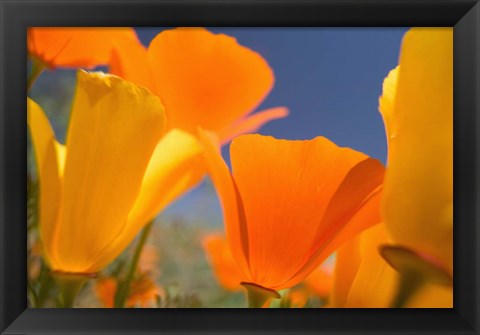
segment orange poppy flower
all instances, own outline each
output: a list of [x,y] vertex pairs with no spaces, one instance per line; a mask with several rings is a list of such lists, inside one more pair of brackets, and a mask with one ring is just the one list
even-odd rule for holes
[[242,133],[252,132],[268,121],[286,116],[288,112],[285,108],[274,108],[248,116],[262,101],[273,87],[274,75],[267,62],[258,53],[238,44],[235,38],[221,34],[216,35],[202,28],[179,28],[163,31],[154,38],[147,49],[140,42],[132,40],[122,40],[114,46],[110,67],[111,73],[148,88],[161,99],[166,108],[168,123],[171,128],[177,128],[195,134],[198,126],[216,133],[223,143]]
[[[126,303],[126,307],[133,307],[138,306],[143,307],[147,307],[156,301],[157,297],[165,295],[163,289],[156,284],[152,279],[145,274],[140,274],[132,283],[129,296]],[[118,285],[116,279],[112,277],[106,277],[96,281],[95,288],[95,293],[103,306],[107,308],[113,308]]]
[[137,41],[137,37],[133,28],[105,28],[101,27],[97,28],[85,27],[33,27],[28,29],[27,34],[27,45],[29,54],[40,60],[44,64],[50,68],[63,67],[75,67],[92,68],[96,66],[107,64],[114,43],[120,40]]
[[324,264],[315,269],[304,281],[305,286],[308,290],[310,292],[314,294],[323,299],[327,298],[330,294],[332,290],[333,286],[333,269],[331,269]]
[[105,308],[113,308],[114,304],[115,296],[117,289],[117,282],[115,278],[111,277],[102,278],[97,280],[95,284],[95,293],[97,297],[101,303]]
[[155,303],[158,297],[164,297],[165,293],[163,289],[154,282],[148,275],[144,274],[140,274],[132,283],[130,289],[130,293],[126,303],[126,307],[133,307],[137,306],[144,307],[148,307]]
[[361,153],[348,148],[340,148],[326,138],[318,137],[309,141],[287,141],[259,135],[243,135],[233,140],[230,149],[233,174],[229,171],[208,134],[200,129],[199,134],[204,147],[204,155],[209,171],[222,203],[228,243],[233,256],[240,270],[242,281],[272,290],[278,290],[295,286],[305,278],[341,244],[367,227],[380,222],[379,203],[384,169],[381,163]]
[[292,289],[288,294],[286,298],[286,303],[289,308],[303,308],[307,303],[309,299],[309,294],[310,292],[306,289],[302,287],[297,287],[299,288]]
[[227,290],[232,291],[236,291],[241,290],[241,274],[230,251],[228,244],[224,236],[217,233],[212,233],[205,236],[202,241],[202,246],[209,262],[215,274],[215,276],[221,286]]

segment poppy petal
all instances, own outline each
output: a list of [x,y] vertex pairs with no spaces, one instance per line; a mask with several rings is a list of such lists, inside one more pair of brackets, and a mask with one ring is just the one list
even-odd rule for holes
[[241,290],[242,286],[240,284],[243,280],[242,276],[236,263],[231,253],[227,240],[221,234],[213,233],[205,236],[202,240],[202,245],[208,259],[217,279],[223,288],[227,290],[234,291]]
[[348,297],[352,283],[354,280],[361,262],[361,256],[359,250],[360,240],[360,236],[356,236],[347,243],[339,248],[336,253],[336,257],[333,281],[333,287],[328,305],[328,307],[335,308],[344,307]]
[[97,257],[91,267],[95,267],[101,264],[108,263],[116,257],[128,246],[143,227],[168,205],[199,182],[206,173],[206,169],[202,155],[202,148],[194,136],[180,130],[172,129],[157,144],[145,173],[140,191],[137,196],[135,203],[129,214],[127,223],[115,238],[108,249]]
[[[255,283],[276,290],[289,287],[284,284],[297,273],[313,254],[312,248],[317,247],[320,228],[326,230],[333,225],[324,226],[321,219],[327,212],[329,202],[352,168],[368,156],[348,148],[340,148],[330,141],[321,137],[308,141],[298,141],[278,140],[271,137],[256,135],[243,135],[233,140],[230,146],[233,175],[243,202],[248,226],[249,258],[250,269]],[[301,279],[295,278],[296,283],[304,279],[308,272]]]
[[210,131],[218,132],[255,109],[271,90],[274,80],[273,73],[266,61],[257,53],[238,44],[235,38],[221,34],[216,35],[202,28],[179,28],[163,31],[153,39],[148,49],[149,59],[155,82],[154,92],[160,97],[166,108],[169,124],[172,128],[179,128],[189,132],[195,133],[198,126]]
[[204,158],[211,178],[220,199],[222,206],[227,238],[231,252],[237,262],[238,266],[246,281],[251,281],[250,271],[248,265],[248,258],[249,248],[247,239],[248,235],[243,208],[242,201],[239,195],[234,181],[226,164],[223,160],[218,151],[218,145],[214,144],[211,134],[199,128],[198,133],[199,139],[203,146],[204,150]]
[[[389,240],[384,224],[380,224],[367,230],[361,234],[359,249],[361,262],[353,282],[349,291],[348,298],[343,307],[350,308],[383,308],[390,307],[392,298],[396,293],[398,282],[398,273],[386,263],[379,253],[379,246]],[[338,257],[351,257],[351,255],[342,255]]]
[[[334,282],[334,289],[332,293],[330,307],[357,308],[386,308],[391,306],[393,298],[397,291],[400,278],[399,273],[390,266],[381,255],[379,251],[382,246],[391,242],[385,224],[382,223],[366,230],[345,245],[337,252]],[[421,288],[419,292],[409,299],[405,307],[416,308],[431,308],[452,307],[452,288],[435,285],[427,284]]]
[[367,158],[352,168],[346,176],[330,201],[327,209],[318,230],[307,261],[300,269],[285,285],[291,285],[291,283],[301,280],[320,264],[333,252],[344,243],[362,231],[372,226],[381,222],[380,202],[381,200],[381,185],[384,174],[384,166],[378,161],[371,158]]
[[123,39],[123,40],[118,41],[114,44],[111,57],[109,63],[109,69],[110,73],[117,75],[122,78],[149,89],[152,90],[153,84],[153,80],[149,65],[147,49],[142,45],[140,41]]
[[129,223],[137,222],[137,224],[143,224],[150,220],[154,217],[171,202],[198,183],[205,174],[206,170],[202,154],[202,147],[195,137],[183,131],[177,129],[173,129],[168,132],[158,143],[151,158],[142,183],[142,187],[135,204],[129,216]]
[[277,107],[261,111],[256,113],[236,122],[219,133],[219,137],[222,141],[222,143],[226,143],[230,141],[234,138],[240,135],[255,132],[265,124],[272,120],[287,117],[288,115],[288,109],[284,107]]
[[110,28],[100,27],[96,28],[88,27],[36,27],[28,29],[27,40],[28,49],[30,54],[38,58],[50,67],[79,67],[92,68],[99,65],[106,65],[109,59],[112,46],[117,40],[125,39],[130,40],[137,40],[136,34],[133,28]]
[[95,293],[98,299],[101,303],[103,307],[108,308],[114,308],[114,301],[117,289],[117,281],[111,277],[106,278],[98,279],[95,284]]
[[66,156],[66,146],[60,143],[56,142],[56,147],[58,162],[58,166],[59,170],[58,171],[60,176],[63,178],[64,169]]
[[384,123],[386,130],[387,139],[387,143],[390,138],[395,137],[398,131],[395,127],[396,125],[394,121],[395,98],[397,82],[398,78],[399,66],[396,67],[396,68],[390,71],[388,75],[385,79],[383,83],[383,91],[382,95],[379,99],[379,110],[383,118]]
[[51,266],[55,266],[55,261],[54,254],[51,247],[58,221],[58,215],[60,208],[62,193],[62,169],[61,146],[56,140],[53,130],[42,108],[30,98],[27,98],[27,120],[32,138],[35,152],[38,177],[40,181],[39,211],[40,219],[40,232],[47,260]]
[[415,28],[407,32],[403,40],[396,88],[394,110],[388,113],[382,109],[382,113],[388,116],[387,129],[391,133],[389,137],[388,167],[385,180],[383,208],[384,220],[395,243],[403,245],[420,253],[442,261],[451,273],[453,266],[453,85],[453,28]]
[[140,190],[141,183],[152,153],[162,134],[165,126],[165,117],[163,107],[158,98],[146,90],[139,87],[116,76],[79,71],[76,91],[67,139],[68,150],[65,164],[64,179],[63,206],[56,244],[57,254],[60,258],[62,269],[71,272],[95,272],[103,267],[90,268],[91,261],[107,247],[124,226],[129,212]]

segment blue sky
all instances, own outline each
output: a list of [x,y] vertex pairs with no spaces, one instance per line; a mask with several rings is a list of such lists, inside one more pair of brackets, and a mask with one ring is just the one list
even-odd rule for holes
[[[276,79],[272,92],[258,109],[277,106],[287,106],[290,110],[290,116],[283,120],[274,121],[263,127],[259,133],[285,139],[308,139],[324,135],[339,145],[351,147],[386,162],[386,145],[383,124],[377,108],[383,80],[390,70],[397,65],[401,39],[407,28],[209,28],[216,33],[223,33],[236,37],[239,43],[259,52],[268,62],[274,71]],[[139,28],[137,31],[142,41],[146,46],[161,28]]]

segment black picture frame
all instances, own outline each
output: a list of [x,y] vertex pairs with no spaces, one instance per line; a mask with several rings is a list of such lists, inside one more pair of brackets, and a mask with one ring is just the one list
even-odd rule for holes
[[[479,273],[479,196],[480,37],[480,3],[472,0],[337,0],[296,1],[240,0],[221,1],[209,0],[188,1],[118,0],[114,1],[0,0],[0,110],[0,216],[0,265],[0,334],[51,334],[76,333],[81,334],[198,333],[306,333],[363,333],[480,334],[479,310],[480,278]],[[454,26],[454,32],[454,308],[450,309],[140,309],[28,309],[26,297],[26,108],[25,100],[26,84],[26,29],[30,26],[333,26]]]

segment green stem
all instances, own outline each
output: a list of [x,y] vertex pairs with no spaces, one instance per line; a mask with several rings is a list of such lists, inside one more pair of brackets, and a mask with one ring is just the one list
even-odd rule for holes
[[32,59],[32,65],[30,73],[27,80],[27,91],[28,93],[31,89],[35,81],[46,68],[46,65],[38,59],[34,57]]
[[81,289],[86,282],[90,277],[86,275],[79,274],[63,273],[54,273],[53,276],[57,282],[61,293],[62,308],[73,308],[75,303],[76,298]]
[[269,289],[256,284],[242,282],[241,285],[246,289],[247,293],[248,307],[251,308],[262,308],[265,304],[268,301],[272,298],[277,299],[282,298],[277,291]]
[[416,271],[406,271],[400,275],[399,283],[396,294],[391,304],[390,308],[404,308],[409,300],[417,293],[426,282],[424,278],[421,274]]
[[51,273],[47,266],[46,266],[44,262],[42,262],[41,267],[40,274],[38,279],[39,285],[37,297],[38,298],[36,307],[40,307],[39,308],[43,307],[48,297],[50,292],[54,285],[54,280],[51,275]]
[[34,308],[38,307],[38,296],[35,290],[31,284],[29,279],[27,279],[27,288],[28,292],[30,295],[31,299],[29,299],[31,307],[35,307]]
[[137,245],[125,279],[119,286],[118,290],[115,297],[115,308],[124,308],[127,298],[129,294],[131,283],[134,277],[141,254],[144,246],[149,236],[151,230],[153,226],[153,219],[145,227],[142,231],[139,241]]
[[405,307],[409,300],[427,283],[431,283],[444,286],[452,287],[452,278],[449,273],[430,260],[423,257],[414,251],[406,247],[397,245],[381,245],[379,249],[380,254],[388,264],[400,274],[397,292],[391,304],[390,308],[401,308]]

